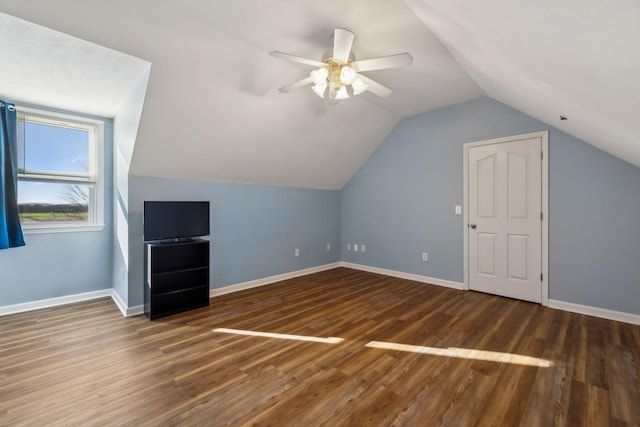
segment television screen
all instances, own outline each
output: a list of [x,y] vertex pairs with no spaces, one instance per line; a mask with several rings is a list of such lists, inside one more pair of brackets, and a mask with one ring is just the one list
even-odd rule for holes
[[145,241],[205,236],[210,234],[209,225],[209,202],[197,201],[144,201],[144,208],[143,227]]

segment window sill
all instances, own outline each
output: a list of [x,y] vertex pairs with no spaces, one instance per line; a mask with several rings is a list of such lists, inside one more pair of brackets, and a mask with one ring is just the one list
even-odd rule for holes
[[65,233],[90,232],[104,231],[104,225],[80,225],[76,224],[74,225],[53,225],[31,226],[23,226],[22,228],[23,234],[42,234]]

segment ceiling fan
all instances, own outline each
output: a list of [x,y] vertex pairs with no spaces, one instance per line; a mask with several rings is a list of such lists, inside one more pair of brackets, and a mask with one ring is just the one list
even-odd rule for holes
[[312,84],[312,90],[319,96],[327,99],[329,104],[336,104],[352,95],[359,95],[366,90],[380,97],[387,97],[392,93],[390,89],[360,73],[368,71],[404,67],[412,64],[413,58],[409,53],[403,53],[360,61],[355,61],[355,55],[351,50],[355,35],[350,31],[338,28],[334,30],[333,41],[333,51],[325,53],[321,61],[301,57],[278,51],[269,52],[271,56],[298,63],[315,67],[306,78],[278,89],[284,93]]

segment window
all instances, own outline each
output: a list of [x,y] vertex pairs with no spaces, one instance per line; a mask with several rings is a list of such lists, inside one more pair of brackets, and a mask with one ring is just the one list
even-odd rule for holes
[[24,108],[18,108],[18,201],[22,228],[27,232],[75,231],[90,229],[103,229],[103,191],[101,162],[102,156],[103,123],[99,121],[44,111]]

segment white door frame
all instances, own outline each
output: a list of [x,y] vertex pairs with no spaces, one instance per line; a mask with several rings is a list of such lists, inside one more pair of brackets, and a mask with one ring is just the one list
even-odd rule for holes
[[469,167],[468,162],[469,155],[468,152],[470,148],[484,145],[497,144],[518,140],[537,138],[541,138],[542,154],[542,163],[541,161],[542,172],[541,176],[542,182],[542,196],[541,205],[543,217],[542,218],[542,251],[541,255],[542,281],[542,290],[541,303],[544,307],[549,305],[548,268],[548,181],[548,131],[542,131],[531,133],[468,143],[463,145],[463,234],[464,238],[463,245],[464,275],[464,281],[463,290],[469,290],[469,243],[468,199],[469,195],[468,190],[468,171]]

